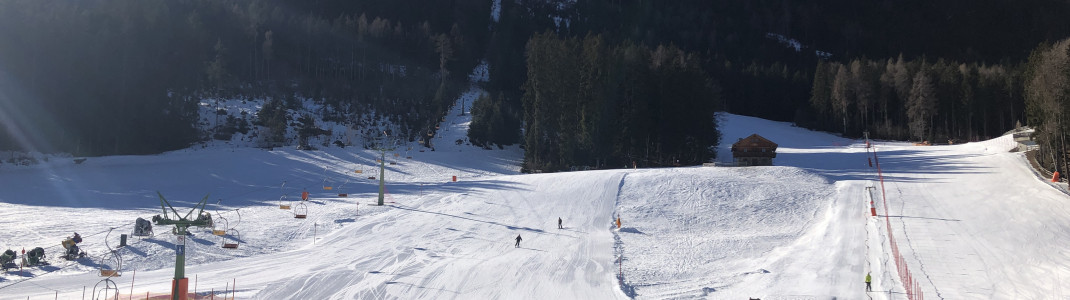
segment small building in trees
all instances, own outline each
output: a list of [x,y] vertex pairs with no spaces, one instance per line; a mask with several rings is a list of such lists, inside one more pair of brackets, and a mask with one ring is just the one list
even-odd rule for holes
[[777,144],[757,134],[753,134],[749,136],[741,139],[732,145],[731,150],[734,161],[737,166],[772,166],[772,159],[776,157]]

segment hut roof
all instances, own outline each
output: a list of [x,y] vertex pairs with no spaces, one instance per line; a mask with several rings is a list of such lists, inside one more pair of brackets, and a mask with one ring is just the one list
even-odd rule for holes
[[779,145],[757,134],[753,134],[749,136],[738,141],[732,145],[732,148],[771,148],[775,149]]

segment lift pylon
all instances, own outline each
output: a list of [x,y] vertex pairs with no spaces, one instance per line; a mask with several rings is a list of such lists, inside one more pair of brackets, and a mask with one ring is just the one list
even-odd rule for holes
[[[154,216],[153,221],[160,225],[175,225],[173,232],[176,234],[176,255],[175,274],[172,286],[172,300],[185,299],[188,292],[188,278],[186,278],[184,273],[185,251],[185,244],[188,227],[192,226],[201,227],[209,227],[211,223],[210,215],[205,214],[204,209],[209,195],[207,195],[192,209],[184,216],[180,215],[169,203],[162,195],[159,191],[158,193],[161,203],[161,208],[164,214]],[[193,219],[190,218],[196,210],[197,213]],[[106,281],[111,281],[107,277]],[[170,207],[170,213],[167,211]]]

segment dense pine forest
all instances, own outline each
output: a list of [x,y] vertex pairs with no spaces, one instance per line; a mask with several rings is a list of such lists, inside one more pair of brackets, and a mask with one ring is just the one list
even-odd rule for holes
[[[203,98],[273,98],[267,112],[278,107],[300,105],[294,98],[310,98],[334,108],[323,115],[324,119],[344,120],[355,114],[373,111],[386,120],[404,125],[410,137],[430,129],[466,85],[466,75],[484,54],[490,10],[490,1],[320,1],[114,0],[62,1],[15,0],[0,2],[0,97],[4,113],[2,148],[91,155],[155,153],[187,147],[192,143],[213,137],[197,131],[197,105]],[[269,113],[237,128],[259,126],[278,129],[299,121],[271,117]]]
[[483,59],[490,65],[486,93],[473,104],[469,142],[486,147],[519,144],[525,147],[525,169],[550,171],[579,166],[660,166],[710,161],[719,138],[713,113],[719,111],[793,122],[799,126],[859,137],[866,131],[874,138],[938,142],[974,141],[998,136],[1020,124],[1036,127],[1042,166],[1064,171],[1068,162],[1063,112],[1070,108],[1070,18],[1070,2],[1053,0],[999,1],[698,1],[592,0],[580,1],[446,0],[353,1],[333,0],[93,0],[89,1],[9,0],[0,4],[0,150],[63,152],[79,155],[142,154],[178,149],[215,137],[198,129],[198,104],[208,98],[271,99],[252,121],[237,120],[233,128],[263,127],[272,142],[286,143],[278,133],[288,126],[309,126],[307,121],[287,119],[280,111],[297,108],[303,98],[327,105],[322,118],[362,126],[353,116],[372,113],[403,128],[401,135],[414,140],[431,130],[468,83],[466,76]]

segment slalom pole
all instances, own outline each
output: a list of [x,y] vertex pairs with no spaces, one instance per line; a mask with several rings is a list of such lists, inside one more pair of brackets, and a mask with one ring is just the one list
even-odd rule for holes
[[[132,298],[133,294],[134,285],[134,281],[136,277],[136,271],[135,269],[131,278],[131,285],[130,294],[130,298]],[[127,300],[132,300],[130,299],[129,299]]]

